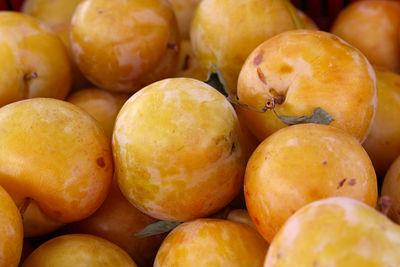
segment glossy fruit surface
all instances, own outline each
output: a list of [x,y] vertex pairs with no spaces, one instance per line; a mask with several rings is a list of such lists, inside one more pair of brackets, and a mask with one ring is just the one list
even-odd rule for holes
[[243,147],[243,137],[237,116],[232,106],[223,95],[210,86],[197,80],[186,78],[175,78],[164,80],[151,84],[131,97],[122,108],[116,120],[113,136],[113,151],[119,185],[124,196],[141,211],[158,219],[174,221],[184,221],[210,215],[227,205],[239,192],[242,187],[246,153]]
[[171,6],[167,0],[128,1],[122,0],[86,0],[76,8],[72,21],[70,42],[73,57],[79,68],[86,77],[98,87],[112,91],[129,92],[134,92],[146,85],[162,78],[172,75],[179,50],[178,30],[174,13]]
[[375,207],[377,199],[377,180],[371,161],[362,146],[351,136],[339,129],[329,126],[317,124],[299,124],[282,129],[264,140],[253,153],[246,167],[245,184],[245,194],[246,204],[250,215],[258,230],[268,242],[271,242],[275,234],[290,216],[304,205],[316,200],[333,196],[345,196],[357,199],[371,206]]
[[0,88],[0,107],[13,102],[29,98],[38,97],[48,97],[60,99],[64,99],[70,90],[71,80],[71,70],[66,49],[61,42],[51,30],[43,25],[37,20],[29,16],[16,12],[0,11]]
[[[10,104],[0,109],[0,130],[2,138],[0,138],[0,183],[10,194],[19,207],[27,208],[33,202],[38,205],[43,214],[54,220],[65,223],[83,219],[93,213],[103,202],[108,192],[112,177],[113,166],[110,142],[100,125],[88,114],[81,109],[67,102],[46,98],[36,98]],[[24,220],[32,222],[36,220],[29,220],[26,212]]]
[[[332,34],[320,31],[302,30],[295,30],[282,33],[264,42],[253,51],[244,64],[238,80],[238,100],[254,109],[261,110],[265,107],[266,101],[272,98],[276,99],[275,112],[281,116],[310,116],[315,108],[320,107],[329,113],[334,119],[331,125],[344,130],[361,142],[367,137],[376,110],[377,102],[375,79],[375,73],[365,56],[339,38]],[[259,113],[242,108],[242,114],[250,130],[261,141],[274,132],[286,126],[270,111]]]
[[82,266],[127,267],[135,267],[137,266],[125,251],[110,242],[98,237],[90,235],[77,234],[75,235],[65,235],[57,237],[46,242],[32,252],[22,265],[22,267],[51,267],[55,266],[59,267]]
[[270,246],[264,267],[287,267],[296,266],[300,267],[311,266],[339,266],[343,267],[366,266],[372,267],[391,266],[398,266],[400,262],[398,251],[400,244],[400,228],[376,210],[356,200],[342,197],[335,197],[313,202],[304,207],[292,216],[275,237]]
[[191,266],[194,262],[198,266],[214,266],[218,267],[229,266],[241,266],[245,267],[250,266],[262,266],[267,250],[267,244],[262,238],[254,229],[247,225],[240,223],[217,219],[200,219],[189,222],[180,225],[171,232],[164,241],[157,255],[155,262],[154,267],[169,266]]

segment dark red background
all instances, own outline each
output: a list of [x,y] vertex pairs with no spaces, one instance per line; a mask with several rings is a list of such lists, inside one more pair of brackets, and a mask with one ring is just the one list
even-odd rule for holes
[[[357,0],[291,0],[296,6],[304,11],[317,23],[320,28],[324,30],[328,30],[331,24],[338,13],[342,8],[352,2],[359,1]],[[12,4],[15,10],[19,10],[23,0],[9,0]],[[0,10],[4,10],[7,9],[7,0],[0,0]]]

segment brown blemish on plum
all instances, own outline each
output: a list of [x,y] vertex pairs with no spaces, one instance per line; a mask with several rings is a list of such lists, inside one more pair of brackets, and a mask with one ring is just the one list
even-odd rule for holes
[[293,67],[292,67],[288,65],[282,65],[280,68],[279,72],[282,74],[289,74],[293,72]]
[[263,52],[260,52],[254,59],[253,63],[255,64],[253,65],[258,65],[262,62],[263,56]]
[[185,55],[184,62],[182,69],[183,71],[187,71],[185,70],[189,69],[189,63],[190,57],[187,53],[187,55]]
[[279,259],[280,259],[281,256],[281,252],[278,252],[276,258]]
[[338,185],[337,189],[341,188],[344,184],[347,179],[346,178],[342,180],[341,180]]
[[356,183],[356,179],[352,179],[347,183],[351,186],[354,186]]
[[325,159],[322,163],[323,165],[327,165],[328,163]]
[[230,154],[234,154],[232,153],[235,151],[236,147],[234,142],[233,142],[231,147]]
[[314,260],[313,262],[313,266],[319,266],[319,261],[318,260]]
[[168,43],[167,46],[167,48],[174,50],[176,52],[180,51],[179,50],[179,48],[177,44],[173,43]]
[[264,74],[260,68],[258,66],[257,69],[257,74],[260,80],[265,84],[267,84],[265,75]]
[[385,141],[385,145],[389,145],[391,143],[389,141]]
[[103,168],[104,166],[105,168],[105,162],[103,157],[99,157],[101,158],[97,158],[96,161],[96,162],[98,166]]

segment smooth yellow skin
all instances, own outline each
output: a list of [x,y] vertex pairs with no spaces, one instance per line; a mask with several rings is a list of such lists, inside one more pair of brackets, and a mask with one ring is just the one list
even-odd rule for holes
[[[284,102],[276,105],[275,110],[279,116],[300,116],[311,115],[314,108],[321,107],[335,119],[330,125],[344,130],[361,142],[366,138],[374,117],[377,104],[375,77],[373,69],[365,57],[360,52],[330,33],[308,30],[295,30],[280,34],[266,41],[254,50],[244,64],[238,80],[238,93],[239,101],[255,109],[261,110],[265,105],[266,100],[273,97],[283,97]],[[259,113],[242,108],[242,113],[249,128],[256,137],[261,141],[276,131],[286,126],[270,111]]]
[[378,105],[376,115],[369,134],[363,145],[370,157],[374,165],[375,170],[378,176],[383,178],[388,168],[400,153],[400,79],[400,75],[381,67],[374,67],[377,80],[377,85]]
[[74,235],[65,235],[54,238],[44,243],[31,253],[22,265],[22,267],[69,267],[73,266],[82,267],[92,266],[113,267],[135,267],[137,266],[125,251],[107,240],[92,235],[76,234]]
[[179,53],[179,39],[175,16],[171,6],[167,0],[126,1],[122,0],[85,0],[77,8],[72,19],[70,41],[73,57],[79,68],[86,77],[98,87],[112,91],[129,92],[134,92],[150,83],[173,74],[175,63]]
[[236,91],[236,85],[238,76],[242,66],[249,54],[260,44],[269,38],[279,33],[296,28],[295,23],[288,8],[289,2],[285,3],[281,0],[238,0],[234,1],[228,0],[202,0],[195,12],[191,26],[191,30],[190,35],[194,53],[204,71],[208,72],[213,64],[217,66],[223,73],[229,88],[234,94]]
[[190,36],[190,26],[191,22],[194,12],[201,0],[169,0],[172,6],[174,11],[177,18],[178,25],[180,34],[181,39],[189,40]]
[[400,3],[393,1],[363,1],[354,3],[341,11],[334,22],[331,32],[337,35],[356,47],[367,57],[372,64],[384,67],[396,72],[400,72],[400,41],[398,37],[400,32]]
[[180,50],[179,54],[178,63],[175,70],[174,77],[184,77],[197,79],[203,81],[207,81],[207,72],[201,68],[194,54],[189,40],[182,40],[180,44]]
[[227,266],[236,267],[262,266],[267,251],[268,245],[254,229],[245,224],[219,219],[200,219],[182,224],[175,228],[167,237],[162,244],[158,252],[155,260],[154,267],[171,266],[197,266],[208,266],[223,267]]
[[271,242],[278,230],[293,213],[310,202],[323,198],[334,196],[345,196],[357,199],[371,206],[375,206],[377,199],[377,181],[373,166],[367,154],[360,144],[352,137],[341,130],[330,126],[315,124],[299,124],[282,129],[264,140],[253,153],[246,167],[245,182],[245,198],[248,211],[258,230],[268,242]]
[[210,215],[228,204],[238,193],[242,187],[245,164],[245,152],[242,141],[242,136],[237,116],[232,106],[223,95],[210,86],[197,80],[186,78],[172,78],[153,83],[132,96],[121,109],[115,124],[113,136],[113,151],[119,185],[124,196],[141,211],[155,218],[172,221],[184,221]]
[[55,26],[66,23],[70,22],[75,9],[82,0],[25,0],[21,9],[21,12],[25,13],[37,18],[42,21],[51,26]]
[[139,232],[149,224],[155,222],[156,220],[144,214],[134,207],[122,194],[118,187],[116,180],[113,180],[109,195],[99,209],[91,216],[81,221],[69,224],[65,227],[67,233],[82,233],[96,235],[114,243],[126,251],[135,262],[142,267],[152,267],[154,259],[163,239],[166,235],[156,235],[139,238],[132,238],[133,235]]
[[231,211],[230,211],[226,219],[232,221],[243,223],[248,225],[255,229],[257,229],[256,228],[250,216],[247,211],[248,210],[242,209],[236,209]]
[[62,43],[49,29],[39,23],[39,21],[31,17],[17,12],[0,11],[0,59],[0,107],[10,103],[25,99],[36,97],[49,97],[53,98],[64,99],[70,90],[71,78],[71,70],[67,52]]
[[0,267],[17,267],[19,263],[21,255],[23,242],[23,227],[21,217],[19,212],[13,200],[7,192],[0,186]]
[[388,216],[394,221],[400,225],[400,167],[400,159],[398,156],[395,161],[391,164],[384,178],[381,195],[390,197],[391,203],[392,203],[389,211]]
[[67,99],[67,101],[75,105],[80,107],[90,114],[94,118],[99,122],[105,131],[106,135],[111,139],[114,123],[120,109],[130,96],[129,94],[115,93],[105,91],[100,89],[94,88],[87,89],[81,90],[70,95]]
[[333,197],[314,202],[304,207],[292,216],[277,234],[270,246],[265,262],[264,267],[298,267],[321,266],[344,267],[366,266],[371,267],[400,266],[400,255],[398,251],[400,244],[400,227],[392,222],[379,212],[363,203],[353,199],[344,197]]
[[[44,214],[54,220],[65,223],[80,220],[90,215],[99,207],[106,197],[111,182],[113,171],[113,166],[110,142],[100,125],[88,114],[81,109],[67,102],[48,98],[36,98],[10,104],[0,109],[0,148],[0,184],[10,193],[18,207],[24,207],[30,199],[38,205]],[[24,224],[33,221],[27,218],[28,214],[24,214]]]

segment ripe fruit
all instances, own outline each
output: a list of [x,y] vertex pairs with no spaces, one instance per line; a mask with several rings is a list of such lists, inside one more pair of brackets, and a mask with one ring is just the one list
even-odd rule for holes
[[252,155],[246,167],[245,182],[245,198],[249,214],[258,230],[268,242],[271,242],[274,236],[279,229],[291,215],[303,206],[315,200],[332,196],[345,196],[357,199],[371,206],[375,206],[377,199],[377,183],[375,173],[371,162],[367,154],[359,143],[351,136],[339,129],[329,126],[317,124],[299,124],[282,129],[264,140]]
[[167,237],[162,244],[157,254],[154,267],[169,266],[193,266],[194,262],[197,266],[214,266],[218,267],[227,266],[241,266],[245,267],[252,266],[257,267],[262,266],[267,250],[267,244],[257,232],[252,228],[245,224],[218,219],[197,219],[180,225],[173,230]]
[[[0,143],[0,185],[3,186],[22,210],[34,203],[38,205],[44,216],[56,221],[64,223],[80,220],[92,214],[103,202],[108,192],[112,177],[113,167],[110,142],[97,122],[88,114],[81,109],[67,102],[48,98],[36,98],[10,104],[0,109],[0,130],[1,134]],[[26,222],[36,222],[35,218],[28,218],[29,213],[24,213],[24,227],[41,228],[42,225],[28,226]]]
[[[275,108],[276,113],[281,116],[301,116],[310,115],[315,108],[320,107],[329,113],[335,120],[331,125],[342,129],[354,136],[361,143],[366,137],[374,116],[377,103],[375,80],[375,74],[367,59],[357,50],[332,34],[320,31],[302,30],[295,30],[282,33],[266,41],[255,49],[248,58],[242,68],[238,82],[238,92],[239,101],[255,109],[262,110],[265,106],[267,100],[272,100],[276,103]],[[242,114],[250,130],[261,141],[274,132],[286,126],[270,111],[259,113],[242,108]]]
[[293,215],[281,229],[271,244],[265,262],[264,267],[338,266],[343,267],[366,266],[372,267],[389,266],[400,266],[400,257],[398,250],[400,243],[400,228],[377,211],[361,202],[353,199],[341,197],[336,197],[316,201],[304,207]]
[[232,93],[236,93],[236,85],[238,76],[242,66],[249,54],[260,44],[269,38],[279,33],[296,28],[292,15],[297,13],[291,13],[289,9],[290,2],[271,0],[202,0],[195,12],[192,22],[190,35],[194,53],[204,71],[208,72],[212,64],[215,64],[222,72]]
[[376,115],[369,134],[363,145],[372,160],[377,175],[383,178],[390,165],[400,154],[400,116],[400,75],[380,67],[375,67],[375,71],[377,80],[377,85],[378,105]]
[[55,266],[59,267],[82,266],[122,267],[135,267],[137,266],[125,251],[110,242],[98,237],[90,235],[77,234],[75,235],[65,235],[57,237],[46,242],[40,246],[30,254],[21,267],[50,267]]
[[126,251],[139,266],[152,266],[155,257],[158,249],[165,235],[157,235],[139,238],[132,238],[132,236],[140,231],[149,224],[156,220],[142,213],[138,210],[124,198],[118,187],[116,180],[113,181],[110,192],[103,204],[94,214],[84,220],[67,225],[67,233],[83,233],[95,235],[107,239]]
[[0,186],[0,266],[5,267],[17,267],[19,263],[21,255],[23,242],[23,229],[21,217],[19,212],[12,199],[6,191]]
[[400,72],[400,43],[399,39],[400,19],[400,3],[393,1],[362,1],[353,4],[342,10],[336,19],[332,27],[331,32],[337,35],[356,47],[367,57],[372,64],[385,67],[396,72]]
[[53,98],[64,99],[70,90],[71,78],[71,72],[69,63],[67,53],[61,41],[47,28],[37,20],[29,16],[16,12],[0,11],[0,71],[0,107],[13,102],[29,98],[38,97],[49,97]]
[[146,85],[159,79],[172,75],[175,66],[174,62],[177,58],[179,49],[178,31],[174,14],[172,8],[167,0],[126,1],[122,0],[87,0],[77,7],[72,20],[70,40],[73,57],[79,68],[88,79],[99,87],[107,90],[125,92],[134,92]]
[[85,88],[92,86],[91,85],[79,70],[72,58],[69,38],[71,19],[75,9],[82,0],[25,0],[21,11],[38,19],[42,22],[51,27],[54,32],[61,40],[67,49],[69,58],[70,60],[72,76],[72,81],[71,90],[79,90]]
[[392,220],[399,224],[400,224],[400,193],[399,195],[400,189],[400,157],[397,158],[390,166],[384,178],[383,183],[381,195],[389,197],[391,205],[389,210],[388,215]]
[[141,211],[155,218],[171,221],[184,221],[210,215],[228,204],[238,193],[242,187],[245,164],[245,152],[242,141],[242,135],[236,114],[232,106],[223,95],[210,86],[197,80],[186,78],[173,78],[156,82],[139,91],[124,104],[116,120],[113,136],[113,150],[119,186],[125,197]]
[[70,95],[67,100],[75,105],[80,107],[90,114],[94,118],[100,123],[104,130],[107,136],[111,139],[114,123],[117,115],[121,108],[125,102],[130,96],[129,94],[114,93],[94,88],[81,90]]

